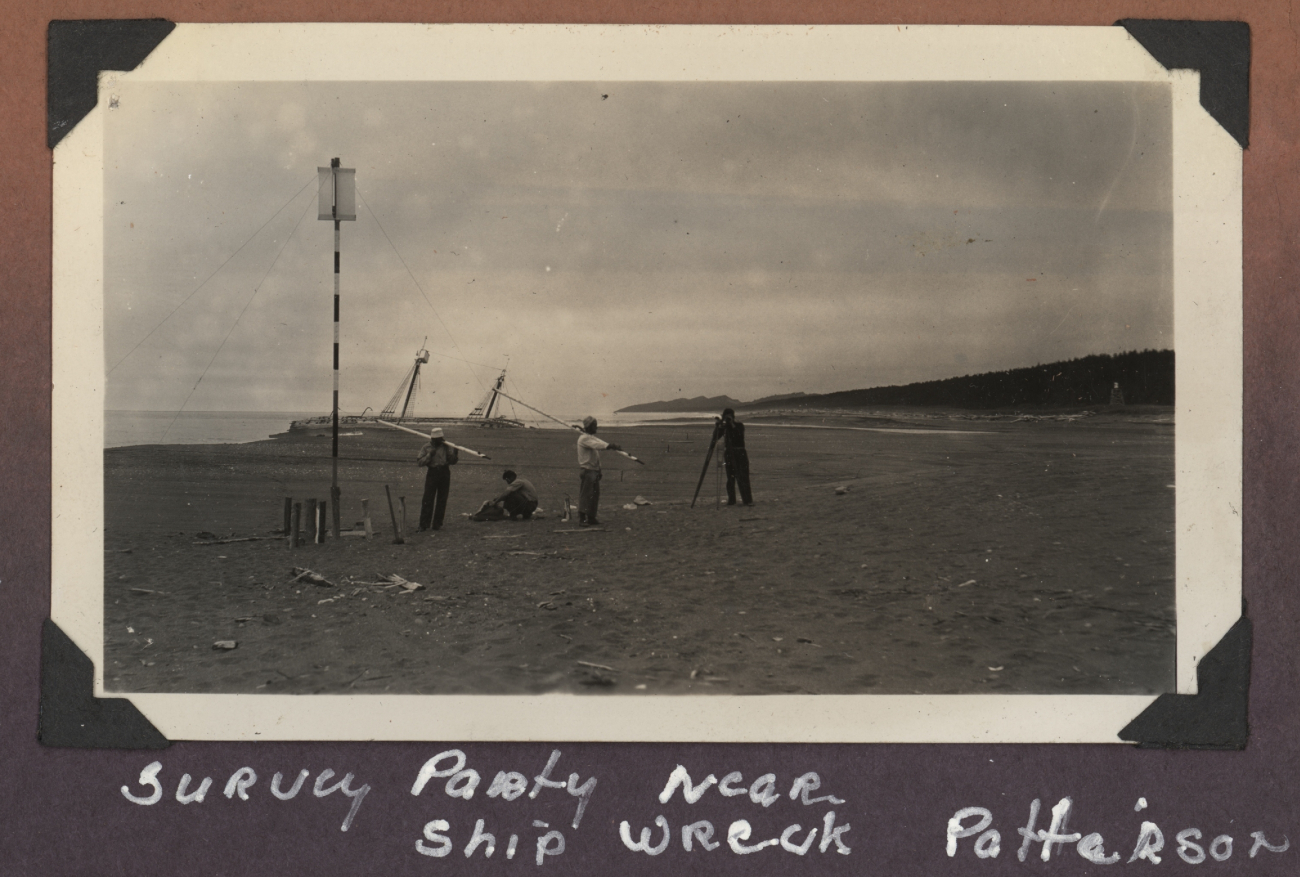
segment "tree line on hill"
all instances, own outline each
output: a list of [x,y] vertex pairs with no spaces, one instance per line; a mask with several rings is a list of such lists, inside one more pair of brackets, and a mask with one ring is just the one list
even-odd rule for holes
[[910,384],[807,395],[781,400],[761,400],[743,406],[750,411],[768,408],[819,408],[877,406],[949,407],[976,410],[1030,408],[1067,408],[1110,404],[1115,383],[1119,388],[1127,405],[1173,405],[1175,382],[1173,350],[1145,350],[1114,354],[1097,354],[1075,359],[1022,368]]
[[726,408],[754,407],[774,402],[801,399],[807,395],[802,392],[796,392],[762,397],[747,403],[727,396],[682,398],[668,401],[658,401],[650,403],[641,403],[618,409],[614,413],[673,413],[696,412],[718,412]]

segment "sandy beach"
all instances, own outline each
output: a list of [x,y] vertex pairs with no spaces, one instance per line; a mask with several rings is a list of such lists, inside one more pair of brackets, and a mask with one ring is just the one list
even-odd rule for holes
[[[1021,420],[855,414],[747,419],[755,506],[719,506],[712,469],[694,509],[688,507],[707,447],[707,425],[644,426],[600,432],[646,461],[642,467],[607,451],[599,531],[559,520],[566,495],[577,501],[575,434],[561,430],[448,428],[448,439],[491,455],[491,462],[465,456],[453,470],[447,524],[440,533],[414,533],[424,472],[413,465],[420,439],[379,427],[358,428],[339,440],[343,529],[357,525],[367,498],[376,538],[347,537],[291,549],[281,536],[283,499],[329,498],[330,440],[326,431],[284,435],[249,444],[136,446],[105,451],[105,684],[109,691],[331,693],[839,693],[1151,693],[1172,690],[1174,676],[1174,475],[1172,410],[1129,410],[1076,419]],[[463,516],[499,490],[506,466],[535,483],[542,516],[529,522],[474,523]],[[407,541],[395,545],[383,486],[407,503]],[[331,586],[294,582],[294,567],[317,571]],[[424,586],[411,592],[382,578],[391,574]],[[639,495],[652,504],[625,509]],[[219,539],[275,537],[217,544]]]

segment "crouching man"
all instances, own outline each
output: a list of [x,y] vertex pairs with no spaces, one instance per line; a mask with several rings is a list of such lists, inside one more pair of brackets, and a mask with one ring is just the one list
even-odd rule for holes
[[472,520],[479,521],[501,520],[507,518],[514,520],[519,519],[530,520],[538,505],[537,493],[531,482],[519,477],[513,470],[505,470],[502,476],[507,486],[501,494],[494,498],[485,502],[476,514],[472,516]]

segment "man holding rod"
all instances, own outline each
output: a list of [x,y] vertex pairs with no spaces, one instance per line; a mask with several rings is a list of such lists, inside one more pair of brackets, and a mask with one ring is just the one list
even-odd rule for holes
[[419,523],[419,531],[439,530],[443,523],[450,484],[450,467],[458,462],[458,452],[456,447],[445,441],[442,428],[433,428],[429,435],[429,442],[422,448],[416,464],[427,469]]
[[577,440],[577,451],[580,474],[579,501],[578,505],[580,526],[600,526],[597,516],[600,493],[599,483],[601,479],[601,472],[599,451],[606,449],[617,451],[622,450],[618,445],[596,438],[597,422],[594,417],[588,416],[583,419],[582,431]]

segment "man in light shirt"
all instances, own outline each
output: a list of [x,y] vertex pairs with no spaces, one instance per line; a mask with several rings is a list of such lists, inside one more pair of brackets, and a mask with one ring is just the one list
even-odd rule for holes
[[537,492],[531,482],[518,476],[513,470],[505,470],[502,477],[508,487],[500,494],[487,502],[470,518],[475,521],[485,521],[521,518],[528,521],[538,506]]
[[622,450],[618,445],[606,442],[596,437],[597,423],[595,418],[588,416],[583,419],[583,431],[577,441],[577,452],[580,469],[579,508],[579,526],[600,526],[597,514],[600,494],[599,483],[601,479],[601,472],[599,451],[606,449],[617,451]]

